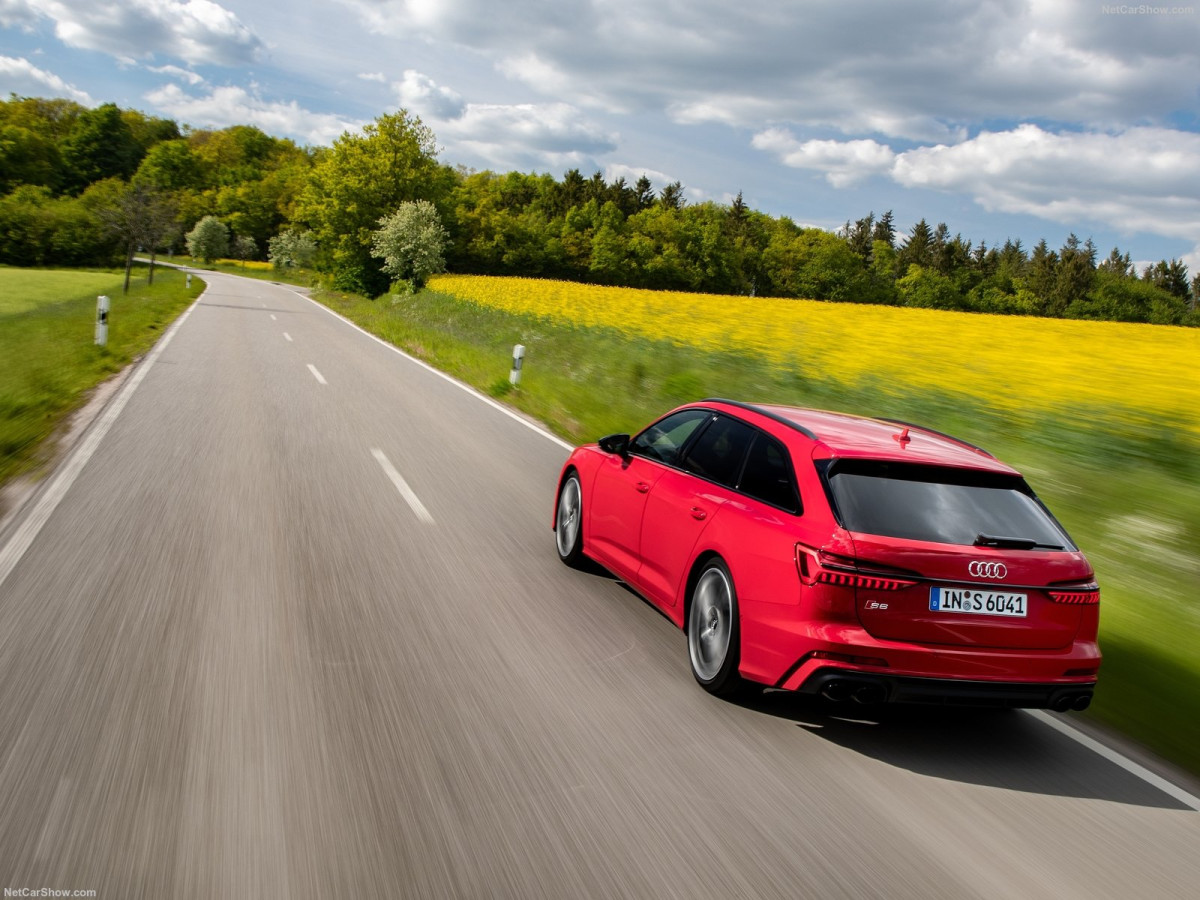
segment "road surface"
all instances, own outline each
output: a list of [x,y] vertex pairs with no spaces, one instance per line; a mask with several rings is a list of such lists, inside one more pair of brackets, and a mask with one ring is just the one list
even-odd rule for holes
[[554,480],[567,451],[543,433],[372,339],[287,288],[205,272],[211,286],[157,354],[143,362],[83,443],[70,485],[47,486],[39,505],[0,539],[0,770],[0,885],[11,890],[94,890],[99,898],[547,897],[982,898],[1194,898],[1200,891],[1200,811],[1029,715],[903,716],[882,723],[833,718],[777,692],[740,705],[711,698],[692,682],[682,633],[611,577],[570,571],[556,560],[550,523]]

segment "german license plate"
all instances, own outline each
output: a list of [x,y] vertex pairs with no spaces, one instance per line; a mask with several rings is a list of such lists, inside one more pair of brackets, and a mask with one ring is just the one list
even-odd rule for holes
[[1027,615],[1028,599],[1026,594],[939,587],[931,587],[929,606],[930,611],[938,612],[1015,617],[1023,617]]

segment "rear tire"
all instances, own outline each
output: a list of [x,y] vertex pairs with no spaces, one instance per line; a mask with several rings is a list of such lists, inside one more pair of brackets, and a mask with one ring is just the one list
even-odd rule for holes
[[714,695],[729,697],[739,692],[745,685],[738,673],[740,654],[740,627],[736,592],[729,570],[721,559],[715,558],[706,564],[697,579],[692,593],[687,625],[688,651],[693,675],[699,684]]
[[583,563],[582,491],[578,475],[573,472],[564,481],[559,492],[557,511],[555,525],[557,551],[561,561],[570,567],[579,568]]

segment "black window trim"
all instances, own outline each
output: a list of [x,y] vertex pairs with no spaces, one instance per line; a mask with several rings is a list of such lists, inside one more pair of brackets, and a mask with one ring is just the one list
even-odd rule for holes
[[[728,412],[716,410],[703,406],[695,406],[673,412],[683,412],[694,409],[708,413],[708,418],[697,426],[681,446],[676,457],[678,461],[685,460],[693,446],[718,417],[724,416],[745,426],[753,432],[753,436],[744,453],[738,469],[735,485],[726,485],[676,464],[670,463],[631,451],[631,455],[674,470],[730,491],[751,500],[793,516],[800,517],[804,511],[804,502],[800,493],[796,469],[787,446],[758,426]],[[776,441],[780,445],[792,474],[792,489],[796,500],[797,510],[790,510],[742,491],[740,486],[751,449],[760,436]],[[794,428],[811,437],[807,430],[788,421],[745,404],[717,399],[710,399],[703,402],[729,403],[734,406],[756,412]],[[668,413],[648,425],[635,435],[634,439],[669,417]]]

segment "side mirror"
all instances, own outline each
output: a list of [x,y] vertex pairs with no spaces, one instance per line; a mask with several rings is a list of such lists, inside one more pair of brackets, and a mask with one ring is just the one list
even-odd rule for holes
[[616,454],[624,458],[628,455],[628,450],[630,442],[630,434],[611,434],[601,438],[598,442],[600,449],[606,453],[612,454]]

